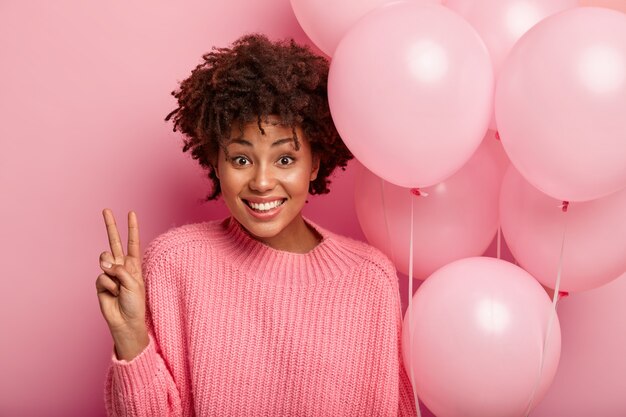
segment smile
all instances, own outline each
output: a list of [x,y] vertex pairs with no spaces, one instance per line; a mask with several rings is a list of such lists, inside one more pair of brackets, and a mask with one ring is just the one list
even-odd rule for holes
[[262,213],[268,212],[282,205],[287,199],[276,200],[271,202],[258,204],[259,203],[255,203],[245,200],[243,200],[246,205],[252,209],[257,212]]

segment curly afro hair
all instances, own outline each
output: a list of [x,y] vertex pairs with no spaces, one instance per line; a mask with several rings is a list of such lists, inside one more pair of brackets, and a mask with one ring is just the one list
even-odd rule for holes
[[317,178],[309,183],[309,193],[314,194],[325,194],[329,192],[329,177],[336,167],[344,169],[353,156],[341,139],[331,118],[327,95],[328,60],[311,52],[308,46],[299,46],[293,39],[271,42],[265,34],[253,33],[240,37],[228,48],[213,47],[212,51],[203,55],[204,62],[198,65],[187,79],[181,82],[178,90],[171,93],[178,101],[179,107],[167,115],[165,122],[173,117],[175,131],[180,130],[185,136],[183,152],[190,150],[193,159],[197,159],[200,165],[208,170],[208,176],[213,184],[212,192],[207,196],[206,201],[217,199],[222,192],[212,161],[216,161],[220,147],[228,155],[225,144],[230,137],[232,124],[237,121],[242,132],[244,124],[256,121],[260,130],[264,134],[261,124],[270,115],[278,115],[283,125],[291,126],[296,149],[300,146],[294,126],[299,125],[310,144],[313,155],[321,158]]

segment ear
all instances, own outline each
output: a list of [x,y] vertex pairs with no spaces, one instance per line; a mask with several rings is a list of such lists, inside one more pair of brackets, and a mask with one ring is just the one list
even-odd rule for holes
[[311,176],[310,177],[310,181],[314,181],[317,177],[319,171],[320,163],[320,158],[318,154],[314,154],[312,160],[313,160]]

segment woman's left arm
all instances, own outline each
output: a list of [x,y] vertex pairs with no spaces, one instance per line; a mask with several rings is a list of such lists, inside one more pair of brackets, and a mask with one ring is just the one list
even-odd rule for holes
[[399,317],[398,346],[399,374],[398,416],[405,417],[414,417],[417,415],[412,384],[408,375],[408,371],[405,367],[402,354],[402,333],[402,318]]
[[[397,352],[397,369],[398,375],[397,381],[398,395],[398,400],[397,415],[401,417],[415,417],[417,414],[412,384],[405,366],[402,351],[402,341],[403,321],[397,271],[392,261],[378,249],[371,247],[371,260],[377,267],[378,272],[384,279],[389,292],[385,292],[385,296],[384,305],[387,306],[385,314],[395,325],[395,339],[390,333],[388,341],[393,345],[392,350]],[[392,323],[387,323],[387,329],[391,331]],[[394,313],[389,309],[393,307]],[[388,351],[390,354],[396,354]]]

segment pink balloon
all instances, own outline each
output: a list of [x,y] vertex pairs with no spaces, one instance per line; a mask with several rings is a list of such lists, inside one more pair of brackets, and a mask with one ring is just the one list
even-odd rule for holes
[[477,33],[462,17],[443,6],[409,1],[396,1],[373,10],[357,22],[341,40],[331,61],[328,84],[330,110],[335,124],[345,143],[359,161],[377,175],[394,184],[404,187],[424,187],[434,185],[444,180],[462,167],[476,150],[486,132],[492,108],[493,73],[487,49]]
[[451,177],[436,186],[420,189],[429,196],[415,196],[407,189],[384,181],[360,164],[356,163],[355,184],[355,207],[359,223],[369,243],[381,250],[392,260],[399,271],[408,275],[409,271],[411,208],[412,198],[414,213],[413,242],[413,277],[423,280],[443,265],[458,259],[483,254],[492,240],[498,228],[499,196],[502,177],[509,164],[499,142],[493,138],[493,130],[486,138],[467,164]]
[[[494,72],[497,78],[504,60],[513,46],[522,35],[538,22],[555,13],[578,6],[578,0],[447,0],[445,5],[463,16],[478,32],[488,48],[494,67]],[[492,114],[489,129],[496,130],[495,114]]]
[[[413,298],[411,309],[407,309],[403,323],[402,340],[404,360],[409,374],[414,365],[415,388],[419,399],[438,417],[523,417],[532,396],[532,409],[540,402],[552,382],[558,366],[561,347],[561,336],[558,316],[554,315],[546,351],[543,351],[550,316],[553,312],[550,299],[539,283],[524,270],[506,261],[485,257],[474,257],[455,261],[436,271],[418,289]],[[413,327],[412,344],[410,339],[409,316]],[[542,355],[545,360],[541,369]]]
[[555,289],[564,229],[566,233],[565,237],[560,286],[560,290],[570,292],[585,291],[605,284],[621,275],[626,269],[626,189],[602,198],[585,202],[570,203],[565,214],[559,207],[561,202],[539,191],[526,181],[511,165],[503,180],[500,198],[500,215],[503,234],[507,244],[516,260],[541,283],[550,288]]
[[[304,31],[317,47],[329,56],[333,55],[337,45],[346,32],[364,15],[375,8],[391,1],[392,0],[343,0],[339,1],[331,0],[291,0],[291,5],[298,21]],[[412,0],[417,2],[434,3],[441,3],[441,0]]]
[[580,5],[583,6],[606,7],[626,13],[626,1],[622,0],[580,0]]
[[626,384],[626,302],[626,273],[600,288],[570,296],[559,302],[558,309],[562,335],[562,350],[557,373],[543,400],[532,413],[531,417],[553,417],[557,416],[578,417],[600,416],[605,417],[626,417],[626,399],[624,395]]
[[497,84],[495,103],[496,118],[502,143],[512,163],[533,186],[558,200],[585,201],[603,197],[626,187],[626,15],[609,9],[581,7],[550,16],[531,28],[514,46],[503,66]]

